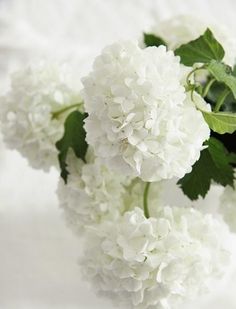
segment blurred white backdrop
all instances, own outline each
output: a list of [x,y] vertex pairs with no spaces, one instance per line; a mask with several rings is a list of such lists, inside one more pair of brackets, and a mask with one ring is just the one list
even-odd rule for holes
[[[13,151],[6,150],[0,141],[0,303],[0,309],[62,309],[86,309],[90,308],[103,309],[111,309],[111,304],[96,298],[80,277],[80,271],[77,265],[77,259],[80,252],[81,242],[73,236],[69,229],[65,226],[60,209],[58,209],[55,191],[58,179],[58,174],[54,169],[48,174],[31,169],[20,155]],[[182,13],[210,16],[218,21],[229,26],[231,30],[236,29],[236,20],[234,14],[236,10],[236,4],[235,0],[109,0],[0,0],[0,91],[5,92],[8,86],[8,73],[28,62],[36,61],[42,58],[47,58],[70,61],[74,68],[75,83],[80,84],[80,77],[88,71],[94,57],[104,45],[120,38],[138,38],[142,32],[158,20]],[[214,292],[207,296],[197,300],[195,304],[188,304],[185,308],[192,309],[236,309],[236,264],[227,278],[216,287]],[[231,247],[236,250],[236,240],[232,237]],[[215,199],[208,202],[215,203]]]

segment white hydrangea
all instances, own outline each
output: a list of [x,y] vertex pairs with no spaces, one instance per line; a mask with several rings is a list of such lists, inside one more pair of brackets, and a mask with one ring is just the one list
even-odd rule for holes
[[[224,189],[223,193],[220,198],[220,204],[219,211],[222,215],[225,221],[229,226],[230,230],[235,233],[236,233],[236,179],[234,182],[234,188],[228,186]],[[236,170],[235,172],[235,177],[236,175]]]
[[66,71],[55,64],[48,64],[43,62],[38,65],[29,67],[26,69],[13,74],[11,82],[11,89],[5,96],[0,99],[2,129],[6,143],[10,148],[18,150],[23,156],[27,158],[32,167],[47,170],[52,166],[57,164],[57,152],[55,146],[55,142],[59,140],[63,134],[64,122],[66,113],[53,118],[52,115],[60,110],[77,103],[81,102],[80,94],[69,86],[69,78]]
[[152,28],[150,32],[164,39],[170,49],[174,50],[181,45],[186,43],[197,38],[204,33],[204,31],[208,28],[212,31],[217,40],[221,43],[225,50],[225,56],[224,61],[228,64],[232,66],[235,64],[236,56],[236,41],[231,31],[225,27],[213,21],[209,21],[209,18],[204,18],[204,19],[191,15],[179,15],[163,21]]
[[[105,220],[116,220],[127,211],[132,210],[136,207],[143,208],[143,196],[146,183],[137,178],[133,179],[118,173],[109,169],[102,163],[100,159],[95,157],[90,147],[86,157],[86,164],[80,159],[76,158],[71,150],[67,161],[69,173],[66,185],[63,180],[59,180],[57,192],[60,206],[63,210],[67,221],[71,229],[80,235],[86,226],[97,224]],[[151,215],[156,215],[158,206],[161,202],[160,198],[162,188],[161,183],[157,182],[152,184],[149,190],[149,210]]]
[[86,242],[86,250],[85,255],[81,262],[85,276],[91,281],[99,294],[110,297],[124,308],[151,309],[167,309],[174,308],[181,300],[194,297],[205,290],[212,279],[221,275],[229,257],[228,253],[224,248],[224,237],[227,230],[224,224],[216,220],[210,215],[204,215],[196,210],[189,208],[175,208],[165,207],[159,209],[158,217],[146,219],[140,207],[127,213],[116,222],[107,221],[97,227],[91,227]]
[[115,220],[126,210],[124,200],[126,193],[126,186],[130,184],[130,179],[117,173],[110,171],[99,159],[95,158],[90,148],[86,158],[87,163],[86,164],[80,159],[76,158],[74,154],[70,152],[68,163],[69,176],[66,185],[63,180],[60,180],[57,192],[60,206],[63,208],[66,219],[70,226],[76,233],[81,234],[85,226],[96,224],[105,219],[108,220]]
[[186,95],[181,85],[182,71],[178,57],[175,57],[172,51],[166,51],[164,46],[142,49],[132,42],[120,42],[107,47],[95,61],[92,72],[82,80],[84,85],[83,95],[86,109],[89,114],[85,124],[88,143],[94,147],[97,156],[105,158],[107,164],[125,172],[140,177],[145,181],[155,181],[175,177],[183,177],[185,173],[190,172],[192,166],[198,158],[203,143],[209,136],[209,129],[204,120],[201,113],[194,107],[190,96]]

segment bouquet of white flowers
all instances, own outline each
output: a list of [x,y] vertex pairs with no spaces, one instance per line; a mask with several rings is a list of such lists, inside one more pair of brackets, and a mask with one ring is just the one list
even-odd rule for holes
[[212,184],[216,183],[225,187],[219,211],[232,230],[236,231],[235,183],[236,149],[235,145],[236,117],[236,44],[233,38],[223,29],[192,17],[180,16],[161,23],[143,35],[143,41],[120,41],[106,47],[95,60],[91,72],[82,79],[83,89],[77,89],[71,85],[69,73],[55,64],[41,63],[14,74],[10,91],[1,100],[1,124],[6,144],[11,148],[17,149],[28,160],[32,167],[47,170],[53,165],[62,171],[57,193],[67,221],[76,234],[85,238],[85,254],[80,260],[85,277],[91,281],[99,294],[109,297],[123,308],[152,309],[172,309],[187,298],[191,298],[208,289],[213,279],[222,276],[230,256],[225,245],[228,234],[228,227],[220,217],[197,210],[192,207],[179,207],[165,204],[161,197],[163,181],[174,178],[185,195],[191,200],[205,197]]

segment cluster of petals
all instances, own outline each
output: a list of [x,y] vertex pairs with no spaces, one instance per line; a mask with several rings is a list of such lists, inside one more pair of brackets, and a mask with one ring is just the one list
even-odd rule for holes
[[[104,221],[113,221],[117,220],[127,211],[133,210],[136,207],[143,208],[143,196],[146,183],[137,178],[133,178],[122,175],[110,169],[98,158],[94,156],[93,150],[90,147],[86,156],[86,163],[74,155],[73,151],[70,151],[67,162],[67,166],[69,173],[66,185],[63,180],[59,180],[57,192],[60,207],[62,208],[68,225],[76,234],[81,235],[86,227],[96,225]],[[160,194],[162,186],[158,181],[152,184],[149,193],[149,210],[151,215],[157,215],[157,207],[161,202]]]
[[125,205],[124,200],[127,188],[130,183],[130,179],[110,170],[103,164],[99,158],[95,158],[91,149],[89,149],[86,158],[86,164],[80,159],[76,158],[72,151],[70,152],[67,163],[69,173],[66,185],[63,180],[59,181],[57,192],[60,206],[64,211],[67,223],[68,223],[71,229],[80,235],[86,226],[97,224],[104,220],[116,220],[125,210]]
[[[166,41],[169,48],[164,46],[141,48],[136,41],[118,42],[106,47],[96,59],[90,74],[82,79],[83,87],[82,93],[71,85],[67,75],[59,66],[42,63],[37,66],[33,66],[13,74],[10,91],[0,99],[1,109],[1,125],[5,141],[10,148],[18,150],[29,162],[32,167],[48,171],[51,166],[57,166],[57,150],[54,144],[63,137],[65,119],[72,110],[77,109],[87,113],[84,125],[88,150],[84,161],[76,157],[72,149],[68,151],[66,166],[69,172],[66,185],[63,180],[59,180],[57,192],[59,204],[63,210],[68,224],[77,234],[85,236],[85,245],[84,256],[80,261],[85,276],[92,283],[99,294],[110,298],[122,308],[137,309],[172,309],[187,298],[193,298],[207,290],[214,278],[220,277],[224,272],[229,256],[225,246],[228,230],[223,222],[192,208],[163,206],[162,197],[162,180],[181,178],[192,169],[193,164],[199,159],[204,143],[210,136],[210,130],[200,110],[211,110],[203,98],[194,91],[191,93],[186,91],[186,75],[191,69],[180,64],[180,58],[174,55],[173,49],[198,37],[209,27],[225,48],[225,62],[233,65],[236,53],[236,44],[219,28],[210,26],[196,18],[185,16],[180,16],[160,23],[152,32]],[[220,210],[232,231],[236,231],[236,194],[232,188],[227,187],[221,198]],[[148,182],[152,182],[147,197],[150,217],[144,214],[145,194]]]
[[94,149],[97,156],[105,159],[108,165],[130,175],[138,176],[145,181],[155,181],[177,177],[181,178],[186,173],[191,171],[191,167],[199,157],[203,142],[209,137],[209,129],[201,114],[195,107],[190,95],[186,95],[184,88],[181,83],[182,73],[179,57],[174,56],[173,51],[167,51],[164,46],[141,49],[135,42],[119,42],[105,48],[101,55],[97,57],[94,63],[92,72],[82,80],[84,85],[83,94],[85,108],[89,115],[86,121],[85,128],[87,132],[87,141]]
[[87,278],[91,281],[98,293],[109,297],[123,308],[152,309],[161,309],[174,308],[178,303],[187,298],[191,298],[206,290],[212,279],[218,277],[224,272],[225,266],[228,261],[228,254],[224,247],[224,240],[227,233],[227,229],[224,223],[215,219],[210,215],[204,215],[198,211],[191,208],[159,207],[158,216],[147,219],[139,207],[130,212],[126,212],[117,222],[107,221],[100,225],[88,228],[84,258],[81,260],[82,268]]
[[55,144],[63,134],[66,113],[59,115],[58,111],[67,107],[81,102],[79,92],[71,87],[68,73],[56,64],[49,64],[43,62],[37,65],[30,66],[26,69],[18,71],[12,75],[11,83],[11,87],[8,93],[0,99],[1,113],[1,124],[4,135],[4,139],[8,147],[19,151],[23,156],[27,158],[32,167],[47,171],[52,166],[57,166],[57,152]]

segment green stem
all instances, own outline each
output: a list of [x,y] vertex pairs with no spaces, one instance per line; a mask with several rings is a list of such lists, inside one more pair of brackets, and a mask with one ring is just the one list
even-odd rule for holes
[[202,96],[204,99],[207,95],[211,87],[216,80],[213,78],[214,79],[209,79],[209,80],[206,84],[203,90],[203,92]]
[[148,196],[150,185],[152,183],[148,182],[147,182],[144,190],[143,201],[144,214],[146,218],[149,218],[150,216],[148,206]]
[[221,94],[218,99],[216,103],[216,105],[214,109],[214,112],[218,112],[219,111],[221,107],[228,95],[229,95],[230,91],[229,89],[225,89]]
[[191,75],[197,72],[197,71],[205,69],[205,65],[204,65],[200,67],[198,67],[194,69],[187,75],[186,80],[187,84],[190,85],[191,85],[190,79]]
[[76,103],[65,107],[57,111],[53,112],[52,113],[52,119],[56,119],[62,114],[66,112],[71,109],[78,107],[79,107],[83,104],[81,101],[80,103]]

